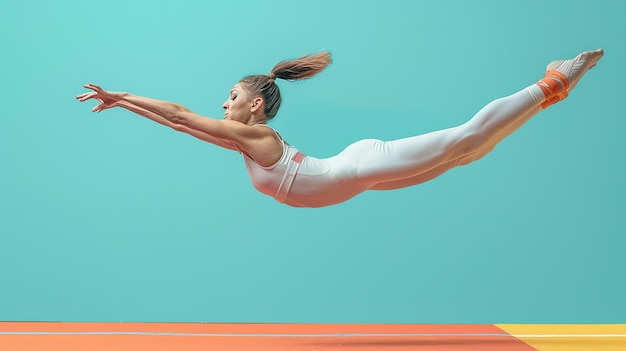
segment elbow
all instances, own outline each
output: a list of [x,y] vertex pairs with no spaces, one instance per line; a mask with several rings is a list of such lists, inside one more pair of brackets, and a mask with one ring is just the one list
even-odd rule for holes
[[189,114],[185,113],[186,112],[182,107],[178,106],[174,106],[172,110],[167,119],[174,124],[177,125],[185,126],[189,124]]
[[172,123],[168,126],[172,129],[178,132],[186,132],[186,128],[183,126],[179,124]]

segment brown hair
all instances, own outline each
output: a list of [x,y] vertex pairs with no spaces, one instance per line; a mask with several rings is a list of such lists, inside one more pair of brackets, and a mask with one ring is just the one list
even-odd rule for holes
[[261,96],[265,102],[265,107],[264,111],[265,115],[268,120],[272,119],[277,113],[281,103],[281,98],[280,91],[274,79],[282,79],[290,81],[302,80],[310,78],[324,70],[331,62],[330,53],[327,51],[323,51],[313,55],[308,55],[292,60],[283,61],[277,64],[268,75],[252,75],[241,79],[239,83],[254,97]]

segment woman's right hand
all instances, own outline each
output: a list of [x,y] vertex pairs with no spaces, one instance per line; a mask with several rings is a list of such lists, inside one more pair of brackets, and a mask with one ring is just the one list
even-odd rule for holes
[[103,89],[99,86],[91,83],[83,86],[85,88],[93,90],[93,92],[87,92],[75,97],[81,102],[83,102],[93,98],[101,103],[92,109],[92,112],[100,112],[106,109],[111,108],[117,106],[118,102],[122,100],[122,99],[126,93],[120,92],[110,92]]

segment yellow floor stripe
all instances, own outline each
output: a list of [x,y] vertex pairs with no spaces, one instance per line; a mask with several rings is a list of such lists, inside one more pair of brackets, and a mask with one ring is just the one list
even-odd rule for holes
[[496,324],[496,326],[530,345],[540,351],[626,351],[626,324],[515,324]]

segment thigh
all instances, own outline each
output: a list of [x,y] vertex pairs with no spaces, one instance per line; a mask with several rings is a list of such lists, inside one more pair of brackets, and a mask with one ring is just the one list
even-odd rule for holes
[[438,177],[449,170],[457,166],[458,161],[450,161],[450,162],[442,164],[430,170],[425,172],[408,178],[400,179],[377,183],[370,187],[370,190],[392,190],[399,189],[416,185],[423,183]]
[[417,177],[441,165],[454,161],[472,149],[468,144],[470,140],[466,138],[464,127],[460,126],[417,136],[390,141],[371,139],[362,140],[349,146],[336,157],[340,162],[341,167],[354,178],[371,186],[375,184],[409,178]]

